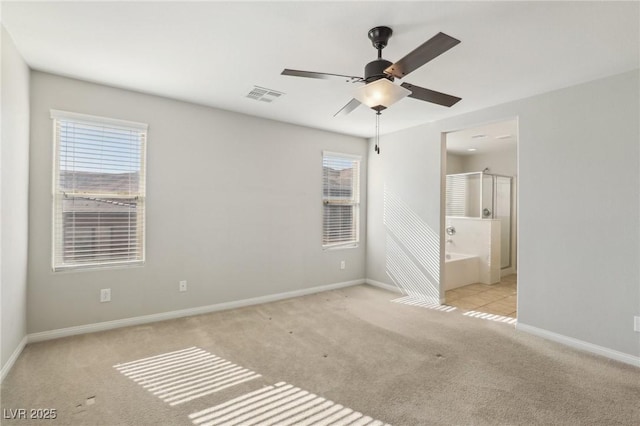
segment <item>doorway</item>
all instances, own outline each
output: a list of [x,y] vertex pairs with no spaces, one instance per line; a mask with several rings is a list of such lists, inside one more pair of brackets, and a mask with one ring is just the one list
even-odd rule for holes
[[465,310],[507,317],[517,317],[517,148],[518,141],[517,119],[513,118],[445,134],[444,176],[444,199],[443,212],[445,231],[443,285],[445,304]]

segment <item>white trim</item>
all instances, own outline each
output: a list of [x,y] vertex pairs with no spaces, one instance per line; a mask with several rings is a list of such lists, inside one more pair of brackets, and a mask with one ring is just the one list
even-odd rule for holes
[[148,131],[148,124],[144,123],[130,121],[105,117],[84,114],[51,109],[50,109],[51,119],[57,120],[62,119],[71,120],[95,124],[98,123],[130,129],[134,129]]
[[7,361],[2,367],[0,371],[0,383],[2,383],[5,378],[22,352],[24,348],[28,342],[28,336],[24,336],[23,338],[14,351]]
[[342,250],[358,248],[359,246],[359,242],[351,242],[349,243],[342,243],[330,245],[326,245],[322,247],[324,251],[338,250]]
[[330,156],[341,157],[347,159],[352,159],[359,160],[359,162],[362,158],[360,155],[343,153],[336,152],[330,151],[322,151],[322,156]]
[[563,335],[532,326],[518,322],[515,329],[522,331],[560,343],[573,348],[599,355],[628,364],[638,367],[640,367],[640,356],[635,356],[604,347]]
[[367,278],[365,281],[366,284],[381,288],[395,293],[404,294],[398,287],[391,285],[378,281]]
[[287,292],[216,304],[180,310],[103,322],[34,333],[28,335],[28,343],[38,342],[48,340],[82,334],[108,330],[129,326],[138,325],[184,317],[255,305],[337,289],[362,284],[366,281],[363,279],[354,280],[302,289]]

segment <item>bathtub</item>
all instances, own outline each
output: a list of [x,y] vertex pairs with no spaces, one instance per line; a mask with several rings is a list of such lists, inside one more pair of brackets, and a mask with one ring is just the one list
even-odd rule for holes
[[474,255],[455,253],[445,253],[445,290],[449,290],[470,284],[479,282],[480,274],[480,259]]

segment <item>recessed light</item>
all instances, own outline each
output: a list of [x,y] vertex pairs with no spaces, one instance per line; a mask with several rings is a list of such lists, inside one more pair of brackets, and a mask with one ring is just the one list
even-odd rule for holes
[[467,151],[472,152],[477,151],[477,148],[468,148]]
[[488,136],[484,134],[477,134],[472,136],[471,135],[471,139],[476,139],[485,138]]
[[505,135],[496,136],[495,139],[507,139],[512,137],[512,135],[510,134],[503,134]]

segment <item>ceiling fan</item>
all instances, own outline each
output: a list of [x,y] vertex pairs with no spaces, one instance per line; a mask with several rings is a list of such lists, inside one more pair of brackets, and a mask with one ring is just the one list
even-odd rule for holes
[[392,29],[383,25],[370,29],[368,36],[378,53],[377,59],[365,65],[364,77],[286,69],[282,70],[282,75],[322,79],[338,79],[353,83],[366,83],[355,91],[353,99],[337,112],[334,116],[348,114],[363,103],[375,110],[378,114],[387,107],[406,96],[416,99],[448,107],[458,102],[461,98],[432,90],[404,82],[400,86],[393,84],[394,78],[402,78],[461,42],[459,40],[440,32],[395,63],[389,61],[382,58],[382,50],[387,44],[392,34]]

